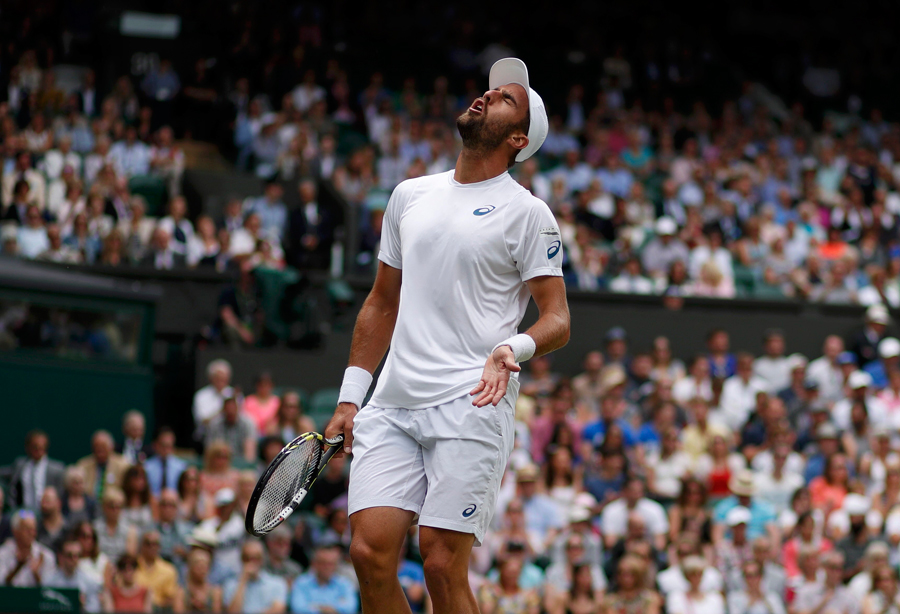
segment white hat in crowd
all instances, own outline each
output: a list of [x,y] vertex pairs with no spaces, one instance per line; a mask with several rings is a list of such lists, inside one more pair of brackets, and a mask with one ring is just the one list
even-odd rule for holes
[[889,337],[882,340],[878,346],[879,355],[884,359],[892,358],[900,356],[900,340],[892,337]]
[[869,388],[872,384],[872,378],[870,374],[864,371],[857,370],[850,374],[847,381],[848,385],[851,390],[856,390],[862,388]]

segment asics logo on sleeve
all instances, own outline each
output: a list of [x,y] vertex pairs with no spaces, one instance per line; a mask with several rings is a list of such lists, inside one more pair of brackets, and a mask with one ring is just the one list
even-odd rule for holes
[[492,205],[483,207],[473,210],[473,214],[477,216],[481,216],[486,215],[494,211],[496,207]]
[[547,251],[548,259],[552,259],[559,251],[561,247],[561,242],[557,240],[558,241],[553,241]]
[[468,507],[461,513],[464,518],[468,518],[472,516],[476,510],[477,509],[477,505],[473,504]]

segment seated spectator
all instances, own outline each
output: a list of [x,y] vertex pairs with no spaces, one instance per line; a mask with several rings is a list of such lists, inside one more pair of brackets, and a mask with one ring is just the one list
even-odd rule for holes
[[525,519],[525,526],[528,531],[537,534],[543,543],[554,532],[563,527],[564,521],[560,516],[558,506],[546,495],[539,492],[537,483],[540,473],[536,465],[527,465],[516,471],[517,492],[522,501]]
[[[285,612],[288,598],[288,588],[283,579],[271,575],[263,570],[264,562],[263,545],[257,541],[247,541],[240,550],[241,569],[239,577],[226,582],[223,588],[223,604],[228,612],[244,612],[248,614],[280,614]],[[328,604],[332,608],[340,607],[335,600],[336,595],[330,593],[326,599],[317,599],[316,603]],[[298,590],[295,585],[293,595],[298,599],[305,597],[313,598],[308,588]],[[357,609],[354,601],[352,609],[345,611],[335,609],[342,614],[349,614]],[[304,612],[297,607],[292,604],[292,612]]]
[[286,233],[288,220],[288,212],[283,200],[284,190],[278,182],[271,181],[266,184],[263,196],[255,198],[249,198],[244,202],[243,209],[244,214],[248,216],[252,213],[258,214],[259,222],[259,229],[262,234],[261,236],[279,244]]
[[798,589],[793,604],[793,609],[796,614],[811,614],[815,612],[826,611],[838,614],[856,614],[859,610],[858,602],[849,589],[843,585],[844,557],[839,551],[826,552],[822,557],[822,562],[825,572],[824,581],[806,584]]
[[163,228],[156,227],[152,236],[148,251],[139,262],[140,265],[154,268],[160,270],[170,270],[176,268],[182,268],[186,266],[186,259],[184,255],[177,253],[172,243],[170,234]]
[[[177,489],[180,500],[179,507],[179,517],[190,523],[196,523],[210,515],[211,511],[211,495],[200,488],[200,473],[196,467],[188,466],[180,476]],[[226,448],[226,457],[230,460],[230,454]],[[215,482],[211,475],[207,480]],[[204,461],[206,464],[206,458],[204,454]]]
[[276,436],[281,440],[287,443],[303,433],[315,431],[316,425],[309,416],[303,413],[300,395],[294,391],[287,391],[282,394],[276,415],[264,426],[263,433],[269,436]]
[[154,453],[150,443],[144,440],[146,433],[146,421],[143,414],[135,409],[125,413],[122,426],[123,436],[122,442],[116,444],[116,452],[122,455],[129,464],[142,464]]
[[62,494],[62,512],[68,527],[72,527],[83,521],[92,522],[97,513],[97,501],[85,493],[85,482],[82,468],[75,466],[70,466],[66,469],[64,481],[64,490]]
[[677,537],[683,532],[689,532],[699,535],[704,544],[711,544],[712,540],[711,529],[712,525],[710,512],[707,507],[707,490],[705,484],[699,479],[691,474],[681,478],[678,497],[668,510],[669,532],[669,540],[674,543]]
[[216,562],[237,576],[240,569],[241,551],[241,545],[245,540],[246,532],[244,528],[244,519],[238,511],[234,490],[230,488],[223,488],[215,493],[214,500],[215,510],[214,515],[199,524],[197,528],[215,535],[217,540],[216,553]]
[[130,218],[126,220],[120,220],[118,228],[122,236],[126,237],[126,252],[129,259],[132,263],[138,263],[143,259],[149,249],[156,226],[156,219],[146,217],[146,201],[140,196],[133,196],[130,202]]
[[712,261],[707,261],[701,268],[697,281],[690,285],[688,291],[690,295],[694,296],[720,298],[733,298],[735,295],[735,288],[732,279],[724,275],[716,263]]
[[630,554],[623,557],[619,562],[612,590],[604,596],[600,611],[603,614],[660,614],[662,601],[659,595],[652,587],[652,579],[648,579],[648,559],[635,554]]
[[103,596],[103,609],[107,612],[138,612],[149,614],[153,611],[153,595],[151,589],[138,583],[136,579],[136,575],[138,564],[137,560],[133,555],[125,554],[118,558],[116,565],[116,571]]
[[83,610],[89,613],[99,613],[101,609],[100,599],[103,586],[96,578],[79,566],[79,562],[82,556],[82,546],[78,539],[70,538],[63,542],[58,552],[57,561],[58,565],[46,578],[42,578],[42,586],[50,588],[78,589]]
[[221,252],[221,244],[212,218],[205,214],[197,218],[197,231],[189,241],[187,252],[187,262],[189,266],[216,266]]
[[127,177],[146,175],[150,173],[151,153],[150,148],[138,139],[137,127],[129,126],[125,128],[124,139],[116,142],[109,150],[109,157],[115,168],[117,174]]
[[77,567],[98,584],[103,585],[112,574],[112,565],[108,556],[99,550],[99,542],[93,523],[86,521],[82,521],[73,527],[72,534],[81,545],[81,556]]
[[689,586],[685,591],[674,591],[668,594],[666,601],[666,611],[671,614],[689,614],[694,612],[704,614],[725,614],[725,602],[717,591],[702,588],[702,581],[706,563],[702,557],[696,556],[690,556],[680,565]]
[[201,433],[212,418],[220,412],[225,399],[234,396],[234,389],[230,386],[232,373],[231,364],[221,358],[210,362],[207,368],[207,376],[209,384],[198,390],[194,396],[192,411],[196,430],[194,434]]
[[289,586],[293,585],[295,579],[302,573],[302,569],[290,556],[292,535],[290,529],[285,525],[280,525],[265,537],[267,560],[264,570],[272,575],[283,579]]
[[125,498],[120,520],[124,524],[132,526],[140,533],[150,529],[158,515],[155,499],[151,493],[145,470],[141,464],[131,466],[127,469],[123,478],[122,490]]
[[153,454],[143,464],[151,494],[155,497],[159,496],[163,489],[176,489],[181,475],[187,466],[186,462],[174,454],[175,446],[175,435],[171,428],[163,426],[158,432],[152,448]]
[[237,488],[238,472],[230,465],[233,454],[231,446],[223,440],[211,440],[204,450],[204,465],[199,477],[199,486],[201,491],[210,497],[223,488]]
[[174,134],[172,128],[168,126],[163,126],[156,132],[155,145],[150,148],[150,160],[149,164],[152,174],[163,178],[166,182],[169,198],[181,195],[181,186],[185,165],[185,159],[184,152],[174,142]]
[[265,317],[261,307],[262,299],[261,291],[257,285],[252,270],[252,266],[249,262],[245,261],[240,264],[240,276],[238,282],[233,286],[226,288],[219,297],[218,316],[216,327],[224,342],[236,349],[254,346],[262,334],[263,322]]
[[[544,543],[541,535],[526,528],[523,500],[515,498],[507,504],[499,529],[492,531],[485,536],[484,547],[490,560],[499,560],[500,556],[510,544],[519,544],[529,558],[533,558],[543,552]],[[489,563],[483,566],[488,568]]]
[[25,437],[25,448],[26,456],[16,458],[13,464],[9,487],[9,498],[12,506],[37,511],[40,506],[40,500],[46,486],[56,487],[58,493],[62,491],[64,484],[65,467],[60,461],[50,459],[47,453],[49,446],[49,438],[45,432],[38,430],[32,430]]
[[157,229],[163,229],[170,238],[170,248],[172,252],[187,259],[188,249],[194,238],[194,230],[193,225],[186,217],[188,211],[186,199],[182,196],[175,196],[169,203],[169,214],[158,221]]
[[49,577],[56,566],[55,556],[51,550],[36,540],[38,528],[34,513],[28,510],[20,510],[12,516],[12,537],[6,540],[0,547],[0,579],[5,586],[24,587],[38,587],[42,585],[43,579]]
[[843,504],[844,498],[848,492],[849,484],[848,459],[842,454],[833,454],[827,460],[825,471],[823,475],[816,477],[810,481],[809,487],[813,508],[825,510],[826,514],[832,510],[840,508]]
[[209,580],[211,565],[211,554],[201,549],[193,549],[187,557],[187,571],[184,584],[184,600],[186,611],[199,612],[220,612],[222,607],[222,588],[214,585]]
[[178,575],[174,566],[159,556],[161,542],[159,533],[153,529],[144,533],[141,537],[141,543],[138,558],[138,567],[135,577],[136,584],[150,588],[154,609],[165,611],[169,609],[179,611],[183,609],[183,592],[178,583]]
[[67,264],[80,264],[82,261],[82,254],[64,243],[62,239],[62,232],[59,224],[49,224],[47,227],[47,236],[49,243],[48,248],[37,256],[36,260]]
[[254,384],[254,393],[246,396],[244,402],[244,414],[252,420],[256,427],[258,433],[262,433],[265,425],[273,419],[279,408],[280,400],[277,395],[272,394],[274,384],[270,373],[264,372],[257,375]]
[[63,515],[60,497],[55,487],[51,486],[45,488],[40,503],[40,511],[37,535],[37,540],[53,552],[57,551],[61,545],[67,525]]
[[715,505],[713,513],[714,527],[713,531],[714,543],[718,543],[725,535],[726,529],[723,523],[728,512],[735,507],[741,506],[750,510],[751,518],[748,524],[748,536],[751,540],[763,536],[768,536],[774,545],[780,542],[778,529],[774,512],[769,505],[755,497],[756,490],[753,475],[750,471],[744,470],[732,476],[728,483],[731,495]]
[[312,180],[304,179],[299,184],[300,205],[290,215],[289,234],[285,242],[290,252],[290,264],[302,269],[328,269],[334,237],[335,224],[332,213],[318,202],[316,185]]
[[727,595],[728,610],[729,614],[747,614],[763,609],[770,614],[785,614],[785,608],[780,594],[765,590],[762,584],[762,570],[758,561],[748,561],[743,568],[743,576],[745,588],[731,591]]
[[900,608],[900,594],[898,594],[898,585],[896,572],[888,566],[883,566],[874,571],[874,579],[871,591],[867,593],[863,600],[861,610],[862,614],[878,614]]
[[607,580],[600,565],[596,563],[591,563],[587,560],[584,541],[582,535],[572,534],[568,538],[565,544],[565,561],[551,564],[546,570],[545,601],[548,605],[548,610],[553,609],[549,606],[556,605],[558,609],[560,603],[564,603],[569,592],[578,581],[576,574],[579,568],[583,566],[587,568],[591,580],[589,584],[591,591],[599,602],[607,587]]
[[852,577],[847,586],[851,591],[860,601],[864,601],[867,595],[875,589],[875,581],[879,570],[889,566],[889,548],[887,543],[879,541],[874,541],[867,546],[863,557],[863,570]]
[[124,506],[125,498],[121,490],[115,487],[109,487],[104,490],[101,508],[101,516],[95,521],[93,526],[99,549],[111,562],[128,553],[135,553],[137,549],[138,532],[135,526],[126,523],[121,520],[122,510]]
[[632,294],[653,294],[655,289],[654,283],[647,277],[642,274],[640,261],[635,255],[627,260],[619,274],[610,282],[609,289],[613,292]]
[[22,226],[18,230],[17,240],[19,248],[19,252],[20,256],[30,259],[35,259],[50,248],[50,244],[45,225],[41,212],[36,206],[32,205],[26,211]]
[[221,412],[210,421],[204,439],[207,448],[212,442],[223,441],[227,444],[233,456],[240,457],[251,462],[256,456],[256,427],[252,420],[243,412],[239,410],[237,399],[228,397],[223,403]]
[[499,577],[496,583],[486,583],[481,587],[477,596],[479,609],[483,612],[520,612],[531,614],[538,612],[540,605],[540,598],[536,589],[525,589],[518,585],[523,563],[521,557],[508,556],[499,563]]
[[77,464],[82,470],[85,477],[85,489],[90,496],[101,499],[106,487],[121,485],[125,470],[129,467],[128,463],[121,455],[114,453],[114,441],[110,433],[100,429],[93,434],[91,443],[92,449],[92,454],[79,460]]
[[646,465],[648,472],[648,489],[654,499],[662,503],[670,504],[678,497],[681,491],[682,481],[690,472],[692,464],[690,457],[681,450],[677,428],[672,425],[661,433],[661,447],[657,450],[652,450],[647,454]]
[[159,513],[159,518],[155,525],[155,529],[160,535],[160,548],[159,555],[169,562],[178,564],[182,563],[187,552],[187,543],[193,524],[179,518],[179,508],[180,502],[177,491],[170,489],[165,489],[160,494],[158,503]]
[[667,517],[662,506],[646,497],[644,481],[639,478],[634,477],[628,479],[622,492],[623,497],[606,505],[600,518],[601,531],[607,548],[613,547],[618,539],[626,534],[628,513],[635,510],[643,517],[648,532],[652,537],[654,547],[658,550],[664,550],[667,535],[669,530]]
[[46,182],[42,174],[33,168],[32,155],[26,151],[22,151],[14,156],[15,162],[12,172],[5,172],[2,181],[2,192],[0,192],[0,200],[3,206],[7,208],[4,219],[16,221],[21,223],[24,219],[25,207],[29,204],[34,204],[38,206],[39,210],[43,211],[46,205]]

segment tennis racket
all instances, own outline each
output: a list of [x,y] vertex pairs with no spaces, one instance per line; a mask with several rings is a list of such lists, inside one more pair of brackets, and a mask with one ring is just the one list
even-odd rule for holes
[[298,507],[329,460],[341,449],[344,437],[340,434],[331,439],[325,439],[320,433],[310,432],[299,436],[285,446],[273,460],[260,478],[249,501],[245,522],[246,531],[257,537],[263,537],[287,519]]

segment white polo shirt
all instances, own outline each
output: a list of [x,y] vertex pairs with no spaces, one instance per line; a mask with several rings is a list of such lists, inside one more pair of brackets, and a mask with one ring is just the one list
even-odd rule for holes
[[454,180],[452,171],[404,181],[394,190],[385,213],[379,260],[402,271],[399,311],[388,357],[370,404],[377,407],[419,409],[437,406],[462,396],[478,383],[488,354],[496,344],[516,333],[531,295],[524,282],[539,276],[561,276],[563,255],[559,227],[548,206],[517,183],[506,172],[486,181],[463,185]]

